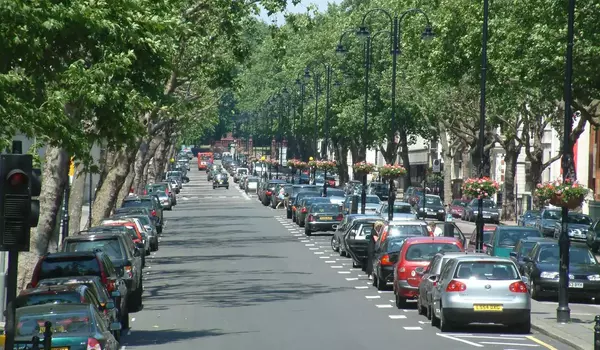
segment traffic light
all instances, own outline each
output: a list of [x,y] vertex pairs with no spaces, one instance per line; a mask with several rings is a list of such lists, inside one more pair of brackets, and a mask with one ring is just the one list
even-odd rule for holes
[[29,251],[31,202],[30,181],[32,170],[32,155],[6,155],[0,155],[0,250],[21,251]]

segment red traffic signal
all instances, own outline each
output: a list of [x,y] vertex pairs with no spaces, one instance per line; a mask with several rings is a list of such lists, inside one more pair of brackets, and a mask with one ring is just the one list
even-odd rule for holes
[[20,172],[16,172],[8,175],[8,183],[12,186],[20,186],[27,185],[28,180],[26,175]]

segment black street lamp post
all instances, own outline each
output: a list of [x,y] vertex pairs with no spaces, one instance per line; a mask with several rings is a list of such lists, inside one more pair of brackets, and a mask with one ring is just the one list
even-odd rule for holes
[[[487,50],[488,28],[489,6],[489,0],[484,0],[483,11],[482,44],[482,64],[481,68],[480,103],[480,115],[479,128],[478,151],[480,158],[480,162],[478,171],[480,179],[484,177],[485,165],[485,152],[484,148],[485,142],[485,127],[486,105],[486,87],[487,65]],[[476,239],[476,250],[480,252],[483,251],[483,232],[484,228],[483,215],[483,196],[478,201],[478,212],[476,220],[476,228],[477,232]]]
[[[569,0],[568,11],[567,45],[566,54],[564,90],[564,113],[563,146],[563,154],[561,163],[563,178],[563,182],[576,179],[576,171],[573,166],[573,151],[571,141],[572,123],[573,123],[571,106],[572,100],[573,47],[574,43],[574,16],[576,0]],[[562,220],[561,231],[559,239],[559,253],[560,257],[557,319],[557,323],[566,323],[570,322],[570,314],[568,288],[569,280],[569,276],[568,272],[570,261],[570,242],[568,234],[568,207],[563,204],[562,211]]]

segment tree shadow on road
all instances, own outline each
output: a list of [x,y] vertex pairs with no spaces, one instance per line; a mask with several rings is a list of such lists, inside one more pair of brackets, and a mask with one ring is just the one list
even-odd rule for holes
[[236,334],[249,333],[247,332],[224,332],[219,329],[193,330],[167,329],[154,329],[152,330],[136,330],[129,335],[123,337],[122,344],[128,346],[137,346],[160,345],[181,341],[232,334]]
[[161,266],[169,265],[184,264],[188,264],[193,262],[210,261],[228,260],[257,259],[283,259],[287,257],[283,256],[279,256],[258,254],[254,255],[244,254],[220,254],[218,255],[197,255],[177,256],[173,256],[156,258],[152,259],[152,264],[157,264]]
[[[243,248],[249,245],[255,245],[258,243],[262,245],[267,244],[288,243],[298,241],[291,236],[288,236],[256,237],[258,236],[227,238],[219,237],[220,232],[214,232],[213,234],[207,237],[200,237],[192,239],[165,240],[161,242],[161,247],[185,247],[186,249],[199,248],[215,249],[216,248]],[[247,233],[247,230],[232,230],[236,233]],[[232,231],[224,231],[228,233]]]

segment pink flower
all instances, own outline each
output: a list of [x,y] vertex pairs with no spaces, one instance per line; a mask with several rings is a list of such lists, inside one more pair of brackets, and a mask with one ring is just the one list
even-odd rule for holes
[[486,192],[484,192],[484,196],[486,196],[487,198],[488,194],[487,192]]

